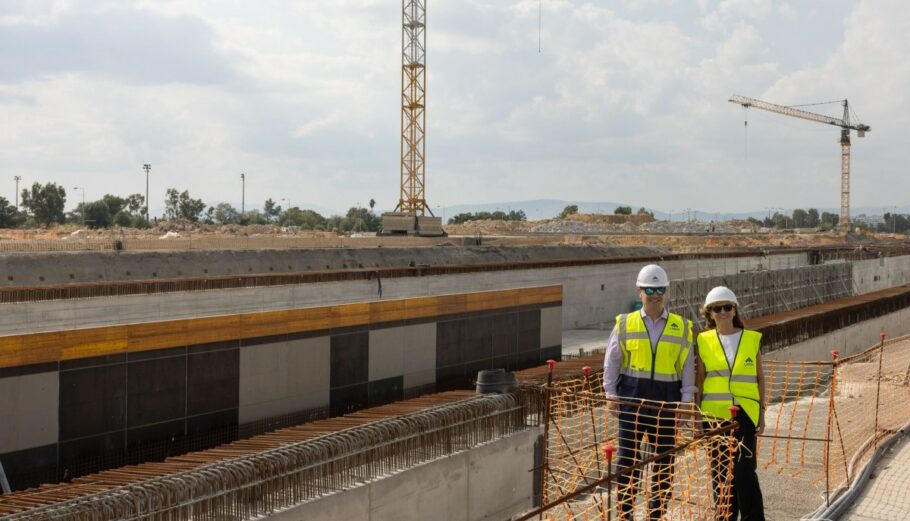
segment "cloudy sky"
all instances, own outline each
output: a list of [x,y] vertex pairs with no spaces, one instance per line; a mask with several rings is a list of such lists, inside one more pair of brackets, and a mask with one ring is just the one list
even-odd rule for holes
[[[853,206],[886,206],[910,204],[910,96],[910,4],[903,0],[428,0],[428,71],[427,196],[432,206],[552,198],[587,201],[614,201],[666,210],[688,208],[727,212],[779,207],[836,207],[839,203],[839,129],[727,103],[734,93],[788,105],[848,98],[856,116],[873,130],[853,146]],[[142,163],[151,163],[151,208],[162,205],[164,189],[175,186],[207,201],[240,204],[241,172],[245,173],[247,205],[286,198],[295,206],[341,209],[376,198],[378,209],[391,209],[398,200],[401,16],[399,0],[1,0],[0,5],[0,195],[13,199],[15,174],[24,184],[52,181],[66,186],[71,204],[82,195],[72,187],[84,185],[87,199],[145,191]],[[806,108],[839,117],[837,104]]]

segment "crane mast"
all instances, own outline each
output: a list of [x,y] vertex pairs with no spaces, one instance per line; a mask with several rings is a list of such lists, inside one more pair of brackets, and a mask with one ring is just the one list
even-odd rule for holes
[[425,189],[426,141],[426,0],[402,0],[402,40],[400,158],[400,182],[399,201],[394,211],[383,214],[381,235],[399,235],[446,236],[441,219],[434,215],[426,200]]
[[425,0],[403,0],[402,35],[402,101],[401,124],[401,169],[400,200],[396,209],[404,213],[424,215],[428,208],[425,195],[426,70],[426,13]]
[[739,95],[733,95],[728,101],[741,105],[746,108],[752,107],[771,112],[840,127],[841,131],[840,143],[841,147],[841,192],[839,225],[844,227],[849,226],[850,218],[850,149],[851,145],[850,130],[856,130],[858,137],[864,137],[866,132],[871,130],[870,126],[859,123],[854,124],[850,122],[850,116],[848,100],[842,100],[843,110],[843,118],[840,119],[793,108]]

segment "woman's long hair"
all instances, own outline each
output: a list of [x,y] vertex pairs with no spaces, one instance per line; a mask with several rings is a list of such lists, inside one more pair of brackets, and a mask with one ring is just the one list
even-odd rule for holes
[[[700,309],[700,313],[705,322],[705,326],[704,330],[716,329],[716,324],[711,315],[711,313],[706,307],[702,306]],[[732,321],[734,326],[740,329],[746,329],[745,325],[740,315],[739,309],[737,305],[734,305],[735,314]]]

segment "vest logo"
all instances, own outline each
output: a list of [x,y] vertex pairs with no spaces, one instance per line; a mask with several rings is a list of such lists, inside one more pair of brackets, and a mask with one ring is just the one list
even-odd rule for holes
[[750,367],[754,366],[754,362],[751,357],[747,357],[744,363],[745,366]]
[[677,330],[679,330],[679,326],[675,323],[671,323],[670,325],[670,329]]

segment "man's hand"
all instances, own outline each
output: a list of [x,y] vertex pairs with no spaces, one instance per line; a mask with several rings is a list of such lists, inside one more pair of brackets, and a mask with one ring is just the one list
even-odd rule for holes
[[683,403],[678,406],[676,415],[677,417],[677,427],[690,431],[695,429],[701,422],[695,421],[696,410],[693,403]]
[[619,402],[608,400],[607,405],[607,410],[610,415],[616,418],[618,418],[620,414],[620,409],[621,405]]
[[759,417],[760,415],[759,424],[756,430],[756,435],[762,435],[765,429],[765,412],[764,410],[760,410],[760,412]]

